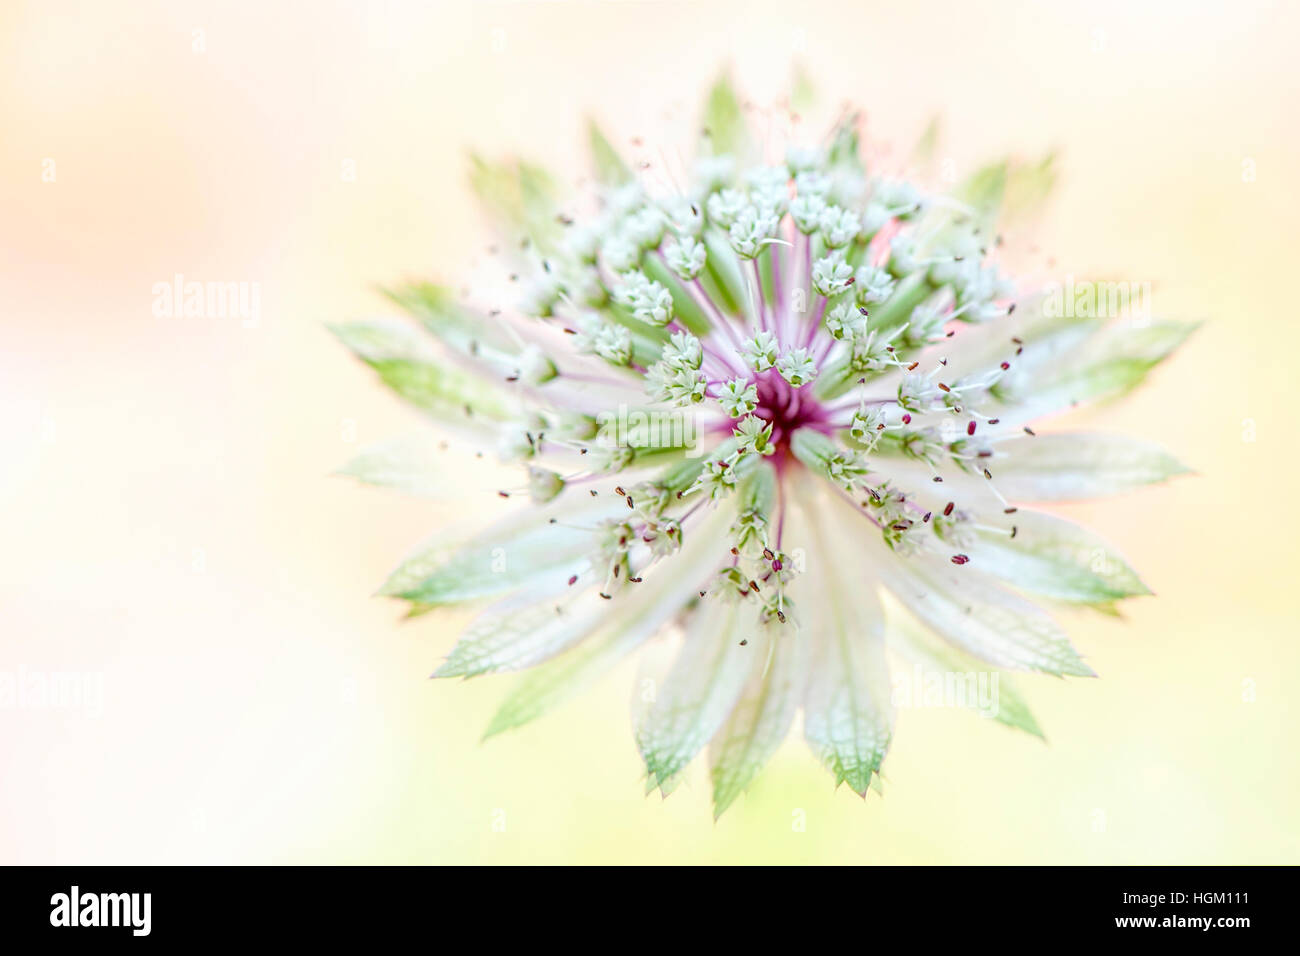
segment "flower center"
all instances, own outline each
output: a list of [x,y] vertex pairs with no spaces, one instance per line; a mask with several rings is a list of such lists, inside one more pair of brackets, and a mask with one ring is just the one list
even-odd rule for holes
[[790,456],[790,440],[798,429],[808,427],[829,435],[835,431],[827,409],[812,396],[810,388],[795,388],[789,385],[782,376],[773,369],[759,374],[756,378],[758,405],[753,414],[772,424],[771,441],[775,448],[774,465],[782,467]]

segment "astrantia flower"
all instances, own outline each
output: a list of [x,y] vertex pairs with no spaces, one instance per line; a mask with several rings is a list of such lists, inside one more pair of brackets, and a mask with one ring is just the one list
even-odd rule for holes
[[[519,465],[520,481],[489,499],[509,513],[480,536],[454,547],[439,539],[402,563],[383,589],[421,611],[470,601],[484,605],[436,675],[461,677],[530,669],[492,721],[489,734],[526,723],[654,638],[679,644],[673,665],[639,681],[635,733],[651,786],[670,791],[694,757],[707,748],[718,814],[749,784],[801,714],[804,737],[837,780],[864,794],[881,768],[896,716],[887,658],[946,674],[1021,670],[1075,676],[1093,673],[1038,601],[1102,606],[1146,591],[1132,570],[1092,533],[1025,504],[1111,494],[1182,470],[1165,452],[1129,438],[1033,429],[1043,416],[1128,391],[1186,336],[1185,325],[1067,315],[1004,276],[991,260],[1000,244],[991,229],[1001,194],[1018,173],[999,164],[945,198],[864,165],[853,119],[836,128],[823,148],[794,144],[774,161],[752,149],[736,99],[724,82],[709,96],[704,150],[692,178],[630,170],[594,126],[592,138],[600,187],[589,199],[560,200],[552,179],[533,166],[475,163],[474,185],[505,230],[502,278],[464,282],[462,294],[415,284],[390,293],[419,323],[363,322],[338,327],[338,335],[393,388],[458,436]],[[347,470],[373,482],[425,489],[429,465],[389,448],[363,456]],[[1006,681],[995,717],[1034,733],[1038,727]]]

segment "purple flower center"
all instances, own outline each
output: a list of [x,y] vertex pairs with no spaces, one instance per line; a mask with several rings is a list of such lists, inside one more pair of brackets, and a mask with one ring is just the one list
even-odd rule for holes
[[[771,442],[776,449],[771,463],[779,469],[792,459],[789,443],[796,430],[807,427],[828,435],[834,434],[835,427],[826,408],[814,398],[810,387],[794,388],[773,369],[755,375],[758,403],[754,415],[772,424]],[[727,427],[730,432],[739,420],[733,420]]]

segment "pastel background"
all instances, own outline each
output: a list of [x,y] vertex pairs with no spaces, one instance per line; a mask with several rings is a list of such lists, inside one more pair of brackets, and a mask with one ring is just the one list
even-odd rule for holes
[[[0,8],[0,671],[81,671],[103,679],[101,709],[0,708],[0,862],[508,862],[1167,863],[1300,861],[1296,475],[1295,364],[1300,347],[1294,310],[1300,158],[1300,10],[1270,2],[845,3],[547,2],[10,2]],[[1209,322],[1139,395],[1086,421],[1161,440],[1200,474],[1102,504],[1062,509],[1111,537],[1159,595],[1130,604],[1126,621],[1080,616],[1070,627],[1101,680],[1025,682],[1048,745],[961,712],[904,712],[880,799],[835,792],[800,740],[792,737],[749,795],[714,825],[701,769],[669,800],[644,796],[628,718],[632,665],[537,724],[481,745],[478,739],[509,679],[430,682],[463,617],[398,621],[400,608],[369,596],[398,556],[442,523],[495,513],[498,474],[483,466],[453,475],[447,502],[406,498],[328,475],[364,444],[414,428],[418,422],[324,331],[323,323],[383,311],[373,284],[415,274],[456,281],[488,239],[466,186],[466,150],[528,153],[575,179],[582,173],[582,117],[594,113],[625,147],[634,136],[680,148],[702,91],[724,63],[758,104],[782,95],[795,62],[804,62],[830,110],[842,99],[864,106],[875,141],[906,151],[934,112],[945,116],[943,155],[962,169],[1006,152],[1029,157],[1060,147],[1063,182],[1032,237],[1060,272],[1151,280],[1158,314]],[[261,283],[262,320],[155,318],[151,287],[174,276]]]

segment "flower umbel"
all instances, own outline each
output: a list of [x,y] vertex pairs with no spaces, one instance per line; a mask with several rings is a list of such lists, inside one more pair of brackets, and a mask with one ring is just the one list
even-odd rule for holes
[[[1046,415],[1127,392],[1184,339],[1191,326],[1124,317],[1061,317],[999,271],[998,205],[1015,182],[1041,190],[1051,166],[989,166],[948,197],[877,172],[862,160],[855,117],[842,122],[821,147],[764,156],[750,143],[740,102],[724,80],[708,97],[702,154],[687,181],[643,163],[634,174],[594,124],[590,131],[599,184],[592,206],[561,198],[552,178],[532,165],[474,162],[473,184],[504,230],[502,279],[471,283],[462,296],[426,283],[389,291],[419,325],[371,320],[336,327],[338,336],[390,386],[444,429],[520,466],[520,486],[491,492],[510,515],[466,544],[418,550],[383,587],[418,613],[471,601],[485,605],[435,675],[464,677],[529,669],[488,727],[490,735],[528,722],[656,636],[680,644],[672,665],[639,681],[635,737],[652,787],[669,793],[691,761],[707,747],[717,815],[750,784],[802,711],[805,739],[837,779],[863,795],[874,783],[890,743],[897,705],[886,656],[943,674],[996,674],[1003,679],[994,718],[1036,734],[1039,729],[1003,671],[1092,675],[1054,619],[1034,600],[1108,608],[1147,589],[1110,547],[1086,530],[1026,504],[1111,494],[1185,470],[1161,449],[1124,437],[1034,429]],[[430,463],[387,445],[346,468],[361,479],[421,491],[430,485]]]

